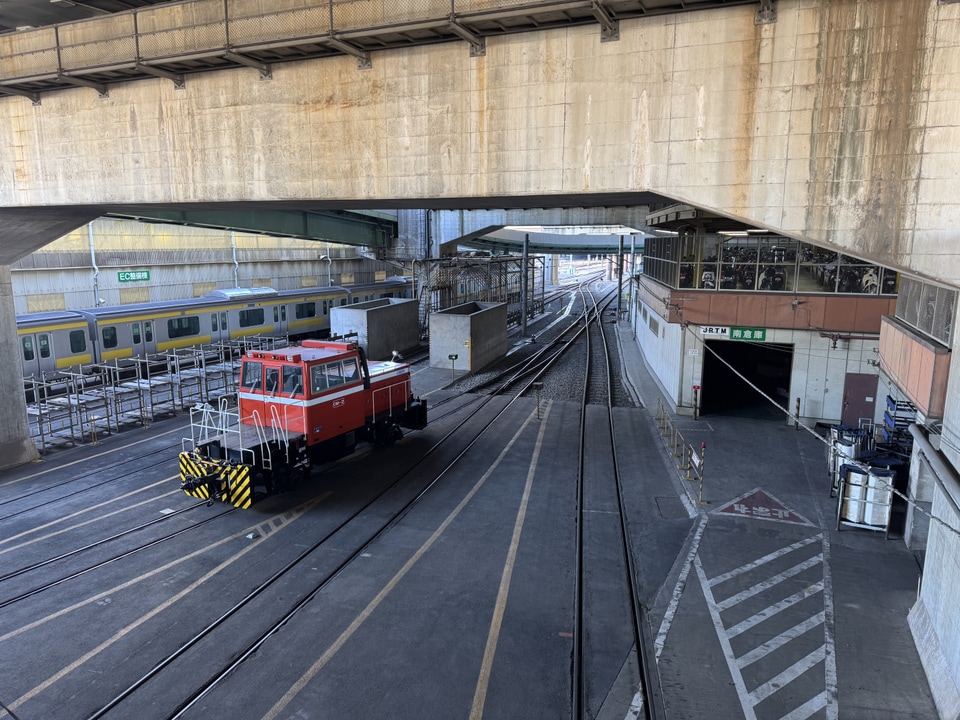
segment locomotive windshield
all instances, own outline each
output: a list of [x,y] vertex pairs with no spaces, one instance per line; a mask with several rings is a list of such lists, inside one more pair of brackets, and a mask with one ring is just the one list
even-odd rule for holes
[[243,363],[243,374],[241,382],[242,387],[246,389],[255,389],[259,387],[261,379],[262,363],[248,361]]

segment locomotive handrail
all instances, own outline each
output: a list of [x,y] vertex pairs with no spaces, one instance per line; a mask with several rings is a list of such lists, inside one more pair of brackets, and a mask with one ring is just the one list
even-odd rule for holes
[[268,443],[263,422],[258,411],[253,409],[250,417],[253,421],[253,425],[259,441],[259,445],[263,448],[263,453],[262,464],[264,469],[273,470],[272,459],[272,452]]

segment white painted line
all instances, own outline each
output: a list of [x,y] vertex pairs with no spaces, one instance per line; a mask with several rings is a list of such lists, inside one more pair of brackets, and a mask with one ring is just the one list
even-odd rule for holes
[[824,591],[823,595],[825,619],[824,630],[826,651],[825,666],[825,684],[827,695],[826,715],[828,720],[838,720],[838,699],[837,676],[834,631],[834,612],[831,569],[830,571],[830,543],[829,536],[825,533],[822,539],[822,554],[824,558],[823,573]]
[[724,628],[720,616],[720,612],[715,603],[710,586],[701,564],[699,557],[696,557],[694,563],[717,636],[742,708],[745,720],[757,720],[755,712],[731,647],[727,633]]
[[720,609],[725,610],[738,604],[795,576],[821,563],[823,557],[818,554],[778,574],[718,603]]
[[751,699],[758,704],[787,685],[825,659],[825,647],[821,645],[805,657],[750,693]]
[[[655,651],[655,662],[658,662],[665,645],[666,638],[676,614],[680,599],[685,588],[688,577],[708,520],[708,515],[704,513],[700,517],[699,523],[690,529],[694,534],[689,551],[683,565],[666,611],[663,618],[654,643]],[[624,720],[639,720],[644,708],[644,696],[642,686],[637,689]]]
[[676,614],[680,599],[685,588],[688,576],[698,551],[700,542],[703,536],[706,525],[709,517],[704,513],[695,529],[695,534],[669,603],[654,643],[656,660],[659,659],[665,644],[665,640]]
[[737,662],[741,669],[764,657],[794,639],[813,629],[824,622],[824,613],[820,612],[801,623],[785,631],[779,635],[738,658]]
[[820,539],[819,534],[804,539],[786,547],[771,553],[728,572],[717,576],[710,580],[711,588],[736,576],[760,566],[800,548],[804,547]]
[[805,599],[823,590],[823,581],[816,583],[773,605],[732,627],[726,630],[729,637],[734,637],[783,611]]
[[823,708],[828,706],[828,692],[824,691],[781,718],[780,720],[806,720]]

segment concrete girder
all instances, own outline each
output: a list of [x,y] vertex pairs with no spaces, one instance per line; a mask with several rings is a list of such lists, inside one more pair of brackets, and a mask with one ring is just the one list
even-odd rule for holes
[[375,247],[387,246],[396,233],[396,223],[381,219],[373,219],[359,214],[286,210],[272,210],[247,206],[233,209],[202,210],[139,210],[135,212],[116,211],[108,213],[110,216],[144,221],[226,229],[244,232],[327,241],[335,243]]
[[39,248],[63,236],[100,216],[102,213],[98,208],[82,206],[69,207],[19,208],[0,208],[0,266],[8,266]]

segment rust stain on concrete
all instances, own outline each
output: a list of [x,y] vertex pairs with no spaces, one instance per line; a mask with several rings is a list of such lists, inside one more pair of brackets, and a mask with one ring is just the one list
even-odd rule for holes
[[[919,177],[919,154],[914,149],[919,125],[914,115],[918,111],[917,90],[921,87],[924,63],[923,37],[927,24],[928,1],[922,0],[841,0],[821,4],[817,69],[819,89],[810,130],[810,146],[807,227],[812,234],[844,246],[865,257],[902,263],[909,253],[909,211],[915,200],[914,186]],[[859,236],[850,238],[851,226]]]

